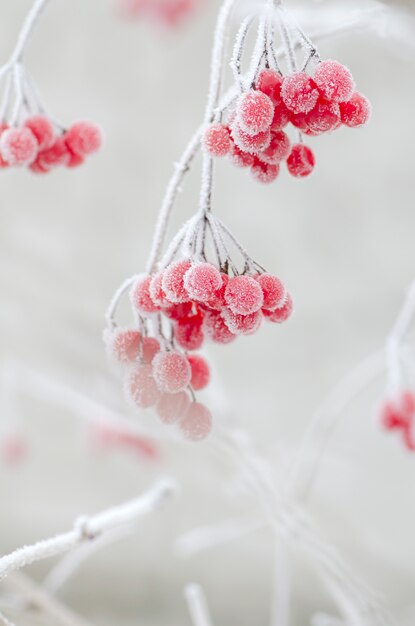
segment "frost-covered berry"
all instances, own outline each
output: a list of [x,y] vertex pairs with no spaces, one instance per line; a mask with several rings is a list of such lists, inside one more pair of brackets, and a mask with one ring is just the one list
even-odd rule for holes
[[221,286],[213,295],[208,301],[204,303],[204,306],[210,309],[216,310],[220,311],[225,305],[225,294],[226,286],[229,280],[229,276],[223,272],[219,275],[221,275]]
[[153,301],[150,294],[150,288],[151,276],[140,275],[137,279],[131,291],[131,302],[138,312],[145,314],[151,314],[159,311],[159,307]]
[[280,166],[278,164],[274,165],[266,163],[258,158],[255,158],[253,166],[251,168],[251,173],[254,179],[259,182],[266,184],[273,182],[278,176],[280,170]]
[[320,98],[315,106],[307,115],[308,130],[309,130],[315,133],[320,133],[332,131],[339,126],[340,120],[340,109],[337,102],[332,102]]
[[157,414],[163,423],[167,424],[173,424],[183,417],[184,417],[190,405],[190,399],[187,393],[183,391],[174,394],[168,393],[163,393],[157,403],[156,408]]
[[154,357],[152,365],[153,370],[153,374],[159,388],[162,392],[175,393],[184,390],[190,384],[191,376],[191,368],[186,356],[176,351],[160,352]]
[[235,336],[228,328],[220,312],[218,311],[207,311],[205,314],[203,328],[206,336],[213,342],[221,344],[227,344],[235,340]]
[[39,150],[41,151],[49,148],[54,144],[56,132],[53,123],[49,119],[49,118],[43,115],[37,115],[27,118],[24,123],[24,126],[30,129],[37,141]]
[[80,166],[84,164],[85,160],[85,158],[81,156],[75,154],[69,151],[69,158],[66,164],[65,163],[66,167],[72,169]]
[[286,294],[285,288],[282,282],[277,277],[267,273],[262,274],[258,274],[255,278],[260,285],[263,293],[263,304],[262,308],[268,310],[273,310],[284,303],[284,301]]
[[163,271],[162,286],[168,300],[173,303],[182,303],[190,300],[184,285],[184,276],[191,266],[191,262],[188,260],[182,260],[171,264]]
[[244,132],[252,135],[256,135],[265,131],[270,128],[274,112],[274,106],[271,99],[261,91],[251,90],[242,96],[237,105],[237,116],[238,124]]
[[183,303],[171,304],[167,307],[163,309],[164,315],[170,319],[178,321],[190,316],[192,314],[193,304],[190,302],[185,302]]
[[308,114],[304,113],[300,112],[302,113],[290,113],[290,120],[293,125],[294,126],[304,132],[304,131],[308,130]]
[[183,419],[179,423],[179,427],[186,439],[195,442],[205,439],[209,434],[212,428],[212,417],[210,412],[203,404],[196,402],[192,402]]
[[102,134],[100,129],[95,125],[89,122],[77,122],[71,126],[69,130],[65,133],[64,138],[66,144],[71,152],[79,156],[84,157],[96,152],[101,146],[102,142]]
[[371,105],[368,99],[360,93],[355,92],[348,101],[340,103],[340,114],[341,122],[345,125],[352,128],[358,127],[364,125],[369,121],[371,113]]
[[278,164],[287,157],[290,151],[290,140],[283,130],[271,133],[271,141],[268,147],[258,155],[260,160],[271,165],[276,165]]
[[133,362],[137,360],[139,354],[141,339],[141,334],[139,331],[130,329],[116,328],[117,329],[106,332],[105,331],[104,338],[109,355],[114,358],[119,362],[124,364]]
[[152,370],[152,366],[147,364],[140,364],[127,374],[126,385],[126,391],[130,398],[139,408],[145,408],[156,405],[161,395],[161,392],[153,376]]
[[179,320],[176,324],[174,330],[174,335],[177,342],[184,350],[197,350],[203,345],[204,337],[202,326],[203,322],[203,315],[198,313]]
[[236,124],[234,124],[232,128],[232,136],[236,145],[244,152],[251,154],[255,154],[267,148],[271,140],[271,134],[269,129],[254,135],[247,133]]
[[254,160],[254,156],[248,152],[242,150],[234,143],[232,143],[230,154],[230,159],[233,164],[237,167],[252,167]]
[[189,297],[193,300],[201,302],[205,302],[212,298],[216,292],[222,287],[222,278],[219,270],[210,263],[205,262],[192,265],[184,275],[184,285]]
[[10,165],[28,165],[35,161],[38,151],[38,144],[34,135],[30,129],[24,127],[22,128],[11,128],[3,132],[0,139],[0,150],[2,158]]
[[315,70],[314,81],[323,97],[328,100],[336,102],[343,102],[349,100],[354,90],[354,82],[352,74],[345,66],[338,62],[333,60],[327,60],[320,63]]
[[226,286],[225,295],[225,300],[227,305],[234,313],[242,315],[248,315],[256,312],[260,310],[263,304],[263,295],[262,290],[259,284],[253,277],[242,275],[231,278]]
[[315,156],[311,149],[302,144],[297,144],[292,147],[290,154],[287,159],[287,167],[290,174],[295,177],[305,177],[311,174],[315,165]]
[[264,316],[265,314],[267,320],[274,323],[281,323],[285,321],[290,317],[293,312],[293,303],[291,295],[287,294],[286,298],[283,305],[277,308],[273,311],[264,311]]
[[211,124],[206,130],[203,137],[203,145],[205,149],[211,156],[218,157],[226,156],[229,152],[231,147],[231,142],[230,133],[228,127],[223,124]]
[[265,69],[260,72],[257,81],[256,86],[257,90],[263,93],[270,98],[274,105],[279,105],[281,102],[281,89],[283,80],[281,75],[276,71],[272,69]]
[[140,356],[145,364],[151,364],[156,354],[158,354],[160,350],[160,344],[158,340],[152,337],[143,337],[140,348]]
[[160,272],[152,275],[149,286],[149,290],[150,296],[153,302],[160,307],[164,307],[169,306],[169,302],[163,290],[162,285],[163,274]]
[[235,314],[230,308],[225,308],[222,312],[223,319],[224,319],[227,326],[232,333],[232,334],[237,335],[243,334],[244,335],[256,333],[262,321],[262,314],[260,310],[247,315]]
[[314,107],[319,97],[319,92],[313,80],[306,72],[296,72],[283,78],[283,84],[281,90],[281,95],[284,103],[289,110],[295,113],[306,113]]
[[290,112],[282,101],[275,107],[273,119],[271,125],[271,131],[277,131],[281,130],[286,127],[290,120]]
[[187,357],[190,364],[191,370],[191,384],[192,388],[196,391],[201,390],[207,386],[209,382],[210,378],[210,370],[209,366],[207,362],[203,357],[199,355],[194,354]]
[[63,137],[58,137],[50,148],[39,153],[36,161],[40,167],[48,171],[54,167],[63,166],[68,164],[71,156]]

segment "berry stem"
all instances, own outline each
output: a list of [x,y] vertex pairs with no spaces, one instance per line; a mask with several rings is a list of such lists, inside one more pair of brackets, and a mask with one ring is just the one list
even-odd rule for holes
[[115,316],[118,306],[123,296],[131,287],[137,278],[137,275],[127,278],[120,286],[115,293],[112,299],[105,315],[105,320],[106,318],[108,328],[112,329],[116,327]]

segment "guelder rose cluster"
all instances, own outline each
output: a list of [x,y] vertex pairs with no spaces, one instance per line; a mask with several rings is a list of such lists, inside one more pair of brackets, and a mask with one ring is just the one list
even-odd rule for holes
[[6,123],[0,124],[0,167],[5,168],[12,166],[26,166],[33,172],[37,174],[44,174],[59,166],[73,168],[83,164],[87,156],[97,151],[101,145],[101,132],[97,126],[88,122],[78,122],[74,124],[66,131],[59,131],[50,119],[44,115],[34,115],[27,118],[21,125],[9,127]]
[[380,411],[381,423],[386,430],[400,433],[403,442],[406,448],[410,451],[415,451],[415,394],[410,390],[403,390],[396,397],[385,402]]
[[[328,60],[318,63],[312,78],[306,71],[294,72],[284,76],[278,70],[267,68],[261,71],[253,87],[240,96],[226,123],[214,123],[207,128],[203,137],[203,146],[210,155],[216,157],[228,156],[235,166],[249,168],[254,179],[263,183],[270,183],[278,177],[281,163],[285,162],[289,173],[298,179],[310,175],[315,165],[315,154],[302,140],[303,135],[312,137],[336,130],[342,126],[353,128],[364,125],[370,117],[370,105],[368,100],[355,90],[354,80],[349,70],[337,61]],[[290,127],[296,129],[299,139],[295,142],[291,141],[286,131]]]
[[212,419],[209,409],[195,399],[195,392],[203,389],[209,384],[210,372],[206,359],[194,352],[201,348],[206,339],[220,344],[228,344],[239,336],[256,333],[263,319],[275,323],[281,323],[289,317],[293,309],[291,298],[278,278],[266,273],[244,274],[231,276],[210,263],[183,259],[173,262],[162,271],[152,275],[142,275],[138,277],[131,292],[131,300],[134,312],[144,328],[145,322],[152,321],[155,328],[168,328],[169,332],[160,332],[158,337],[146,335],[142,330],[118,329],[109,332],[107,343],[113,356],[121,363],[128,365],[125,381],[127,394],[136,406],[144,408],[154,407],[161,420],[167,424],[176,424],[185,436],[192,441],[204,439],[211,431]]

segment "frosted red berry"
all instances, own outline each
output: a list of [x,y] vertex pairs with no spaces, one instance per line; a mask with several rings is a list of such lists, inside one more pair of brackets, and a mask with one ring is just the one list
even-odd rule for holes
[[311,174],[315,165],[315,159],[314,154],[310,148],[302,144],[297,144],[292,147],[290,154],[287,159],[287,167],[290,174],[295,177],[305,177]]
[[290,117],[291,113],[290,112],[282,101],[275,107],[273,119],[271,125],[271,131],[277,131],[281,130],[287,126],[290,121]]
[[71,152],[79,156],[84,157],[96,152],[101,146],[102,142],[102,134],[100,129],[95,125],[89,122],[77,122],[71,126],[69,130],[65,133],[64,138],[66,144]]
[[294,113],[308,113],[315,105],[319,96],[319,92],[312,78],[305,72],[297,72],[284,77],[281,94],[284,103],[288,109]]
[[175,393],[184,390],[190,384],[191,376],[191,368],[186,356],[176,351],[160,352],[154,357],[152,364],[153,372],[154,377],[159,388],[162,392]]
[[235,314],[229,307],[222,310],[222,315],[225,322],[230,331],[235,335],[243,335],[255,333],[260,327],[262,320],[262,314],[260,310],[247,315]]
[[118,328],[106,334],[106,342],[109,353],[119,362],[124,364],[133,362],[137,360],[139,354],[141,339],[141,333],[136,330]]
[[265,69],[260,72],[256,84],[256,89],[263,93],[270,98],[274,105],[279,105],[281,102],[281,90],[283,79],[281,75],[276,71],[272,69]]
[[151,276],[149,286],[149,290],[150,296],[153,302],[160,307],[164,307],[169,306],[169,302],[163,289],[162,284],[163,274],[160,272]]
[[274,112],[274,106],[271,99],[261,91],[251,90],[243,95],[237,105],[237,118],[238,124],[244,132],[252,135],[256,135],[269,129],[271,124]]
[[222,278],[218,269],[210,263],[203,262],[192,265],[184,275],[184,286],[190,298],[193,300],[201,302],[206,302],[214,296],[215,292],[221,288],[222,284]]
[[205,439],[211,431],[212,427],[212,417],[210,411],[203,404],[196,402],[192,402],[184,417],[179,421],[179,427],[186,439],[195,442]]
[[172,320],[181,320],[191,315],[192,313],[193,305],[190,301],[188,302],[179,303],[175,304],[171,304],[167,307],[162,309],[165,316]]
[[307,115],[307,121],[308,129],[315,133],[322,133],[331,131],[339,126],[340,118],[340,109],[338,103],[325,100],[320,98],[315,106]]
[[261,287],[263,294],[263,304],[262,308],[268,310],[273,310],[284,303],[284,301],[286,294],[285,288],[282,282],[277,277],[267,273],[256,275],[255,278]]
[[213,342],[221,344],[227,344],[235,340],[235,336],[229,329],[219,311],[207,311],[205,314],[203,327],[206,336]]
[[293,303],[291,295],[287,294],[286,298],[283,305],[277,308],[273,312],[268,312],[264,310],[264,314],[268,321],[275,323],[282,323],[288,319],[292,315],[293,311]]
[[132,290],[131,295],[132,303],[139,313],[148,314],[159,312],[159,308],[151,298],[150,289],[151,276],[139,276]]
[[34,162],[38,153],[38,144],[34,135],[30,129],[24,127],[22,128],[11,128],[2,132],[0,140],[0,148],[1,156],[8,165],[29,165]]
[[254,179],[259,182],[266,184],[273,182],[278,176],[280,169],[279,165],[274,165],[264,162],[258,158],[255,158],[253,166],[251,168],[251,173]]
[[247,133],[236,124],[234,124],[232,128],[232,136],[236,145],[244,152],[251,154],[255,154],[267,148],[271,140],[271,134],[269,129],[254,135]]
[[54,143],[56,134],[54,125],[49,119],[49,118],[43,115],[37,115],[29,117],[25,120],[24,125],[25,127],[29,128],[35,137],[40,151],[50,148]]
[[143,337],[142,340],[139,353],[142,360],[146,364],[151,364],[156,354],[158,354],[160,350],[160,345],[159,341],[155,338],[151,337]]
[[248,315],[260,310],[263,304],[263,295],[261,287],[253,277],[243,275],[234,277],[227,284],[225,292],[225,300],[227,305],[235,314]]
[[248,167],[253,166],[254,158],[253,154],[244,151],[240,149],[237,145],[233,143],[231,147],[230,154],[230,159],[233,164],[237,167],[243,168],[244,167]]
[[194,390],[197,391],[204,389],[208,385],[210,378],[210,369],[208,364],[206,360],[200,355],[192,354],[187,357],[190,364],[191,370],[191,385]]
[[163,393],[157,403],[156,408],[157,414],[163,423],[168,424],[172,424],[184,417],[190,405],[190,399],[187,393],[183,391],[174,394],[168,393]]
[[203,324],[203,315],[199,313],[178,320],[175,326],[174,333],[175,338],[180,347],[186,350],[197,350],[202,346],[204,339],[204,335],[202,326]]
[[369,101],[366,97],[359,93],[355,92],[348,101],[340,103],[340,117],[343,124],[351,128],[359,127],[365,124],[369,121],[371,113],[371,106]]
[[212,309],[220,311],[225,305],[225,294],[226,286],[229,280],[229,276],[223,272],[220,274],[221,278],[221,285],[219,289],[215,291],[212,297],[207,301],[203,304],[209,309]]
[[39,153],[38,157],[36,161],[40,167],[49,170],[57,166],[67,165],[70,159],[70,153],[63,138],[58,136],[53,145],[49,148]]
[[127,374],[126,387],[126,391],[134,403],[141,408],[147,408],[156,404],[161,396],[161,392],[153,376],[151,365],[143,364],[138,364],[132,371]]
[[287,135],[284,131],[281,130],[271,133],[271,140],[268,147],[257,156],[263,161],[271,165],[276,165],[278,164],[287,157],[290,151],[290,141]]
[[318,64],[314,74],[314,81],[323,97],[328,100],[336,102],[343,102],[349,100],[354,90],[354,82],[352,74],[347,67],[336,61],[332,60],[327,60]]
[[162,286],[163,290],[168,300],[173,303],[180,303],[189,301],[189,297],[186,289],[184,285],[184,276],[191,266],[191,262],[187,260],[173,262],[163,271]]
[[203,145],[205,149],[211,156],[220,157],[226,156],[229,152],[231,147],[231,142],[230,133],[228,127],[223,124],[211,124],[206,130],[203,137]]

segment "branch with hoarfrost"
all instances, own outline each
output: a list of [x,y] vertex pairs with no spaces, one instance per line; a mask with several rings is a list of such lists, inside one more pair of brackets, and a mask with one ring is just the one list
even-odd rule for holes
[[193,626],[212,626],[212,621],[210,617],[206,599],[204,592],[201,586],[195,583],[189,583],[184,589],[184,594],[187,604],[191,620]]
[[78,518],[71,531],[56,536],[19,549],[0,558],[0,581],[13,572],[29,565],[34,562],[64,553],[78,546],[84,542],[94,541],[105,533],[118,527],[132,522],[140,517],[156,510],[169,498],[177,492],[177,483],[171,479],[164,479],[157,482],[154,486],[141,496],[124,504],[111,508],[93,516]]

